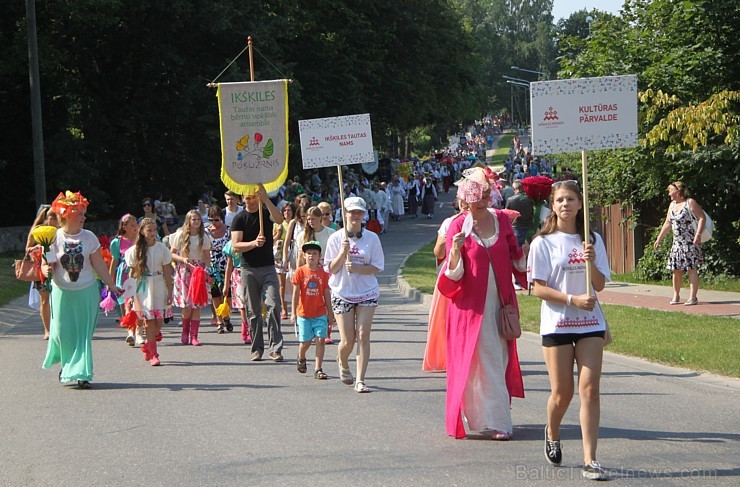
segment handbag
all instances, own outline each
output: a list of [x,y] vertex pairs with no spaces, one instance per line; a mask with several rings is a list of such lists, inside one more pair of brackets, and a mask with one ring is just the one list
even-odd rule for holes
[[[704,243],[711,239],[713,232],[713,222],[710,216],[703,209],[705,217],[705,226],[703,231],[701,235],[701,242]],[[695,235],[698,228],[698,220],[692,212],[690,212],[692,217],[692,225]]]
[[[516,307],[512,303],[504,304],[499,286],[497,284],[497,290],[499,298],[500,306],[498,317],[498,321],[499,335],[506,340],[511,340],[519,338],[522,334],[519,313]],[[495,275],[494,265],[490,255],[488,247],[484,247],[490,263],[495,280]],[[482,240],[475,230],[473,230],[481,241]]]
[[23,281],[33,282],[40,280],[40,268],[33,259],[29,257],[27,252],[23,259],[14,261],[16,279]]

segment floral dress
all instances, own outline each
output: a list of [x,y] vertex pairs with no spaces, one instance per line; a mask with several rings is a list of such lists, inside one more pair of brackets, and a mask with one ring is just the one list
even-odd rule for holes
[[209,273],[212,279],[212,286],[217,286],[220,290],[223,286],[224,282],[224,276],[227,258],[223,251],[224,247],[230,240],[230,233],[227,227],[227,230],[221,238],[216,238],[212,237],[211,262]]
[[679,211],[674,210],[675,205],[672,203],[669,213],[669,220],[672,225],[672,229],[674,237],[673,242],[668,258],[667,265],[667,269],[672,270],[676,270],[687,271],[691,269],[696,269],[703,263],[703,257],[701,245],[694,245],[693,242],[695,235],[695,231],[693,225],[693,217],[687,201]]
[[[192,276],[192,270],[191,266],[181,263],[177,263],[174,276],[173,303],[176,307],[183,308],[200,308],[210,306],[211,298],[211,279],[206,271],[206,286],[208,297],[208,304],[201,306],[196,306],[187,298]],[[212,240],[210,236],[206,232],[202,247],[198,252],[198,237],[195,236],[191,237],[190,246],[190,259],[193,260],[195,265],[205,268],[206,264],[202,259],[204,251],[211,250]],[[184,244],[183,240],[189,236],[183,236],[182,231],[178,231],[170,242],[172,250],[179,253],[183,248]]]

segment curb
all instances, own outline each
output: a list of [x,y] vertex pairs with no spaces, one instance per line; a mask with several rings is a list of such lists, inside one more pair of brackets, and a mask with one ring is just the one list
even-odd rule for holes
[[405,267],[406,262],[409,256],[407,256],[400,265],[396,275],[396,287],[402,296],[414,302],[424,304],[427,308],[431,307],[433,296],[427,293],[423,293],[409,284],[403,277],[403,270]]

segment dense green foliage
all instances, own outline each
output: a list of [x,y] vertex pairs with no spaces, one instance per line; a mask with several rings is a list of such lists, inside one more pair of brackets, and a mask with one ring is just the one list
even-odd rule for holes
[[[220,151],[215,93],[205,87],[246,45],[248,35],[253,36],[255,47],[255,79],[293,78],[290,88],[291,173],[295,174],[301,166],[297,143],[297,120],[369,112],[372,120],[375,145],[383,151],[394,140],[425,124],[437,135],[481,115],[486,99],[480,74],[481,65],[470,33],[448,0],[426,0],[357,2],[351,1],[217,0],[206,2],[184,0],[124,2],[120,0],[37,1],[38,31],[48,199],[67,188],[78,189],[90,198],[92,218],[140,211],[140,197],[158,191],[171,196],[180,208],[191,206],[207,184],[219,192]],[[20,211],[11,214],[4,224],[29,224],[34,208],[25,11],[23,2],[6,2],[0,22],[0,76],[4,81],[0,94],[4,114],[0,122],[0,179],[14,182],[0,195],[2,205],[16,204]],[[249,79],[246,53],[219,80],[223,82]]]
[[[739,118],[740,60],[735,26],[740,22],[740,4],[731,0],[705,1],[631,0],[626,3],[621,17],[594,14],[590,35],[585,38],[574,36],[561,39],[561,76],[565,78],[629,74],[637,74],[641,93],[638,107],[640,147],[635,149],[593,152],[589,154],[591,187],[595,202],[603,204],[623,203],[634,206],[638,230],[647,231],[662,224],[668,204],[666,188],[670,182],[680,180],[687,184],[693,196],[715,220],[715,238],[705,249],[708,272],[740,275],[740,261],[736,252],[740,227],[740,165]],[[646,249],[646,259],[654,259],[654,255]],[[653,241],[645,238],[646,247]]]

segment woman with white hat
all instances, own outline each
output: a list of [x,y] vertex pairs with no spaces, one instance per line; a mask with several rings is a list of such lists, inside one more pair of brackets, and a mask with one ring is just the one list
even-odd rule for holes
[[[354,384],[354,390],[359,393],[370,392],[365,384],[365,375],[370,355],[370,334],[375,308],[378,304],[379,294],[379,286],[375,275],[384,269],[384,255],[378,235],[372,232],[363,230],[362,223],[367,210],[365,201],[358,197],[348,197],[344,203],[346,214],[345,231],[333,233],[328,240],[324,260],[327,271],[331,274],[329,285],[331,290],[332,306],[341,338],[337,360],[342,382],[348,385]],[[349,368],[348,360],[356,341],[358,344],[356,362],[356,382]]]

